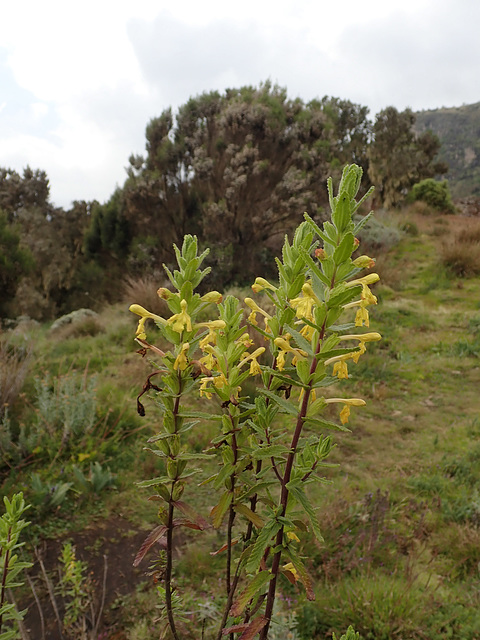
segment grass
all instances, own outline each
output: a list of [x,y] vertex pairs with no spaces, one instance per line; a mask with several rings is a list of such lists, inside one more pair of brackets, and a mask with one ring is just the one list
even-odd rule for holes
[[[279,611],[278,637],[311,640],[329,638],[334,630],[338,637],[353,623],[363,640],[389,638],[432,640],[455,638],[478,640],[479,617],[478,570],[480,559],[480,401],[478,395],[480,379],[480,281],[468,271],[447,269],[442,248],[453,236],[466,246],[475,229],[472,220],[455,216],[425,216],[412,210],[386,216],[389,229],[402,229],[400,242],[379,258],[378,270],[383,279],[375,291],[380,304],[371,310],[371,330],[381,332],[384,340],[368,347],[367,355],[350,368],[344,395],[366,397],[367,406],[352,413],[350,434],[338,435],[332,460],[341,466],[324,471],[331,484],[311,486],[325,540],[321,546],[306,533],[301,545],[316,586],[317,602],[307,604],[301,591],[284,581]],[[28,538],[28,549],[48,538],[58,541],[67,536],[77,544],[88,537],[91,549],[104,527],[120,518],[128,531],[142,539],[158,523],[155,502],[148,501],[149,491],[137,489],[134,482],[161,474],[161,463],[143,449],[159,418],[153,402],[146,400],[146,418],[140,419],[135,412],[135,400],[150,370],[147,360],[135,353],[134,333],[136,321],[124,304],[105,309],[93,324],[53,335],[44,327],[31,328],[29,335],[8,334],[9,354],[25,343],[34,345],[30,360],[21,360],[25,367],[15,395],[9,403],[9,430],[6,434],[18,448],[20,434],[37,419],[39,407],[34,377],[96,376],[95,423],[89,433],[81,433],[58,455],[54,430],[43,444],[52,456],[31,451],[26,456],[13,449],[2,465],[3,492],[9,494],[20,486],[36,505]],[[179,578],[198,630],[204,618],[208,629],[218,605],[205,596],[219,580],[209,552],[217,549],[216,533],[188,532],[178,546]],[[105,611],[105,638],[151,638],[154,633],[159,601],[146,559],[142,571],[120,595],[113,589]],[[95,501],[75,480],[75,464],[87,479],[93,462],[110,471],[116,482],[102,489]],[[205,425],[191,435],[191,447],[201,451],[215,434],[215,426]],[[196,498],[195,509],[207,516],[210,504],[208,490]],[[289,601],[299,602],[296,622],[287,610]],[[54,492],[67,483],[73,483],[63,497]],[[151,296],[154,283],[144,282],[132,295],[144,287]],[[206,400],[198,398],[196,408],[208,412]],[[206,478],[211,470],[206,465],[201,475]],[[81,558],[94,564],[94,555]],[[106,540],[104,551],[114,553]],[[31,482],[35,473],[41,482]]]

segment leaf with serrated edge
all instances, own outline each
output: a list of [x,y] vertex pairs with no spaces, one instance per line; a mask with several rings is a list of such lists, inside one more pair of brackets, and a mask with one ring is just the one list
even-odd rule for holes
[[147,537],[141,546],[134,560],[133,565],[134,567],[138,566],[146,554],[150,549],[157,541],[163,537],[167,530],[167,526],[163,525],[159,525],[154,529],[151,532]]
[[268,621],[266,617],[260,616],[252,620],[249,626],[246,631],[242,634],[238,640],[251,640],[264,628]]
[[251,522],[258,528],[263,527],[264,523],[263,519],[260,516],[245,505],[240,503],[234,505],[234,510],[239,514],[245,517]]
[[291,415],[297,416],[298,410],[296,406],[285,399],[265,389],[260,392],[265,395],[273,401],[282,409],[287,413]]
[[241,614],[249,602],[264,585],[271,580],[272,574],[268,571],[260,571],[253,579],[242,592],[236,601],[232,605],[229,613],[233,618]]
[[172,504],[177,508],[189,519],[197,524],[200,530],[204,530],[209,528],[212,526],[200,515],[189,505],[182,501],[176,501]]
[[286,554],[292,563],[299,576],[300,580],[304,586],[306,591],[307,599],[311,601],[315,600],[315,594],[313,588],[312,580],[305,567],[301,561],[298,557],[287,550]]
[[320,530],[318,520],[314,509],[307,497],[302,486],[296,481],[287,482],[287,487],[292,495],[303,508],[311,523],[313,532],[319,542],[323,542],[324,540]]
[[247,572],[252,573],[258,569],[261,560],[266,548],[269,544],[272,537],[275,536],[280,529],[282,525],[275,521],[271,521],[264,526],[257,537],[246,566]]

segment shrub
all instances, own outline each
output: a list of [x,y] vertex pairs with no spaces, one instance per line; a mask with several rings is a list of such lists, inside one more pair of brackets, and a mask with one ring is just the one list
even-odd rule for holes
[[425,203],[433,209],[446,213],[455,213],[455,208],[452,201],[447,180],[439,181],[430,178],[421,181],[413,186],[408,198],[411,202],[420,201]]
[[455,275],[461,277],[468,277],[480,274],[480,241],[476,240],[475,236],[467,237],[462,233],[455,235],[449,242],[444,244],[441,250],[441,260],[444,266]]

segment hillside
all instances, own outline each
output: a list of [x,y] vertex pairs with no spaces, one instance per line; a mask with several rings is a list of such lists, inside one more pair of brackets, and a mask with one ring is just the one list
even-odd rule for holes
[[[479,617],[478,566],[480,559],[480,504],[478,491],[480,448],[479,354],[480,346],[479,278],[450,274],[438,260],[448,239],[456,232],[466,255],[468,239],[477,238],[471,250],[475,257],[480,236],[477,220],[457,216],[420,216],[404,211],[376,217],[400,241],[388,251],[382,250],[376,267],[382,279],[375,291],[379,303],[371,312],[371,328],[384,336],[351,371],[345,393],[366,398],[368,404],[352,416],[351,433],[336,436],[335,467],[324,471],[331,484],[311,486],[325,543],[320,544],[307,535],[302,536],[301,550],[315,583],[316,603],[307,603],[302,589],[285,581],[271,639],[324,640],[354,624],[363,639],[446,640],[450,638],[478,640]],[[135,399],[150,368],[136,353],[132,338],[136,322],[125,306],[106,308],[97,318],[53,332],[45,325],[21,325],[4,336],[20,350],[29,344],[29,367],[22,394],[12,402],[2,424],[3,492],[22,489],[33,506],[28,517],[33,522],[26,535],[28,553],[36,564],[30,573],[45,615],[41,622],[31,591],[25,592],[18,604],[30,607],[26,623],[32,638],[41,638],[43,623],[47,640],[60,638],[39,566],[41,557],[52,579],[58,581],[58,558],[67,539],[74,543],[82,567],[83,583],[98,618],[100,637],[112,640],[148,640],[158,628],[158,599],[154,573],[147,571],[154,554],[133,571],[132,560],[146,534],[158,523],[156,502],[147,502],[148,491],[137,489],[134,483],[157,474],[160,467],[142,447],[157,428],[158,414],[152,401],[145,401],[147,418],[135,416]],[[191,531],[178,543],[179,583],[185,595],[190,629],[205,626],[208,638],[223,598],[219,588],[212,599],[208,589],[219,581],[219,563],[210,553],[218,546],[217,533]],[[196,449],[207,447],[216,430],[205,424],[194,440]],[[63,406],[72,423],[69,443],[56,407]],[[207,514],[212,501],[208,494],[196,500],[197,511]],[[88,602],[78,600],[78,622],[88,620]],[[63,637],[80,638],[73,623]],[[105,603],[100,611],[102,574],[105,578]],[[198,400],[200,410],[209,410],[204,397]],[[207,464],[202,473],[207,477],[213,471]],[[27,440],[24,426],[28,423],[32,429]],[[365,251],[371,239],[361,239]]]
[[470,196],[480,196],[480,102],[474,104],[457,107],[421,111],[416,113],[416,129],[419,134],[431,129],[439,138],[442,146],[438,159],[447,163],[449,167],[448,177],[453,197],[458,199]]

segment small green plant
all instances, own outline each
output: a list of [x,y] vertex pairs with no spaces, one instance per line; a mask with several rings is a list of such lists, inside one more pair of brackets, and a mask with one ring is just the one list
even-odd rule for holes
[[115,483],[115,478],[108,467],[104,468],[99,462],[90,463],[90,471],[88,477],[86,476],[78,466],[74,465],[73,472],[80,490],[87,493],[92,492],[98,495],[100,493],[105,489],[114,485]]
[[22,571],[32,566],[31,563],[20,560],[17,553],[24,543],[19,541],[20,535],[23,530],[29,523],[21,517],[30,506],[25,504],[22,492],[14,494],[11,501],[4,497],[5,512],[0,519],[0,572],[1,576],[0,599],[0,640],[9,640],[17,637],[17,630],[10,628],[5,631],[5,625],[17,621],[21,621],[25,612],[18,612],[14,604],[7,601],[7,594],[9,590],[23,585],[18,579]]
[[[324,471],[334,444],[330,431],[346,431],[351,408],[365,405],[364,399],[339,397],[327,389],[348,378],[350,366],[366,352],[367,344],[381,339],[380,333],[361,330],[369,325],[368,307],[377,301],[369,287],[380,279],[376,273],[361,275],[376,262],[366,255],[351,258],[359,244],[357,236],[371,216],[355,221],[351,218],[371,192],[356,201],[363,170],[355,165],[345,167],[336,197],[331,179],[327,182],[333,218],[320,228],[308,215],[295,232],[292,243],[286,237],[281,260],[277,258],[278,280],[272,283],[259,276],[251,287],[255,294],[262,293],[269,306],[248,297],[243,300],[250,313],[245,326],[240,300],[214,291],[200,295],[195,290],[210,270],[200,268],[208,252],[198,253],[197,238],[187,235],[180,250],[174,245],[178,270],[165,269],[173,289],[159,288],[158,295],[166,301],[171,315],[166,319],[134,303],[129,309],[140,317],[136,337],[143,350],[159,360],[153,373],[149,375],[137,400],[138,413],[145,415],[143,396],[150,391],[162,416],[162,428],[150,441],[150,451],[163,461],[163,475],[139,483],[142,487],[154,489],[159,506],[160,523],[148,536],[134,561],[137,565],[157,541],[166,548],[162,590],[169,630],[175,640],[181,637],[176,620],[177,600],[181,597],[173,570],[173,541],[179,527],[200,531],[211,527],[224,532],[224,544],[214,553],[225,558],[224,605],[214,637],[219,640],[223,637],[268,640],[280,580],[304,586],[308,600],[315,599],[312,581],[299,550],[299,542],[309,529],[319,542],[323,540],[316,512],[308,494],[311,483],[325,482]],[[204,464],[214,469],[204,482],[214,503],[209,522],[183,499]],[[205,420],[214,421],[218,432],[204,453],[189,448],[190,432]],[[146,321],[153,319],[170,350],[165,351],[147,340]],[[195,411],[185,400],[195,392],[212,404],[208,411]],[[265,346],[254,346],[247,328],[258,333]],[[205,310],[217,305],[219,315],[205,322]],[[254,393],[244,391],[252,379],[261,381]],[[339,404],[339,423],[329,419]]]
[[56,509],[60,507],[66,498],[73,485],[71,482],[51,482],[42,480],[39,474],[33,473],[30,480],[30,500],[38,515],[41,518]]
[[86,631],[85,622],[85,614],[88,608],[89,602],[85,575],[86,567],[84,563],[77,559],[75,547],[70,543],[65,543],[62,548],[60,560],[62,566],[59,587],[58,589],[65,603],[65,611],[63,620],[65,631],[68,633],[75,632],[76,637],[84,636]]

